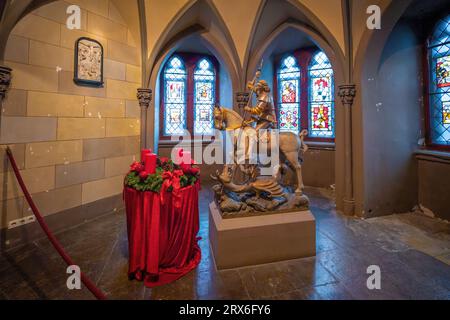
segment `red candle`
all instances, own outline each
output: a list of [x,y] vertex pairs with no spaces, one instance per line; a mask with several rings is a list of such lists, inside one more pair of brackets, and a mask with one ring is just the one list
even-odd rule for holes
[[150,174],[154,174],[156,171],[157,155],[152,153],[146,153],[144,157],[144,161],[145,171]]
[[142,149],[141,152],[141,162],[144,162],[145,160],[145,155],[148,154],[149,154],[153,151],[150,149]]

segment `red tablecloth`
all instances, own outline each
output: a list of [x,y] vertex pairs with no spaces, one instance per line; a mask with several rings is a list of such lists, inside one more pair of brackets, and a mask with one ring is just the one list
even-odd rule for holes
[[198,181],[194,186],[190,186],[180,190],[181,202],[181,207],[175,207],[172,193],[167,192],[162,203],[160,194],[153,192],[140,192],[130,188],[124,188],[124,197],[126,209],[129,250],[129,279],[143,280],[146,287],[153,287],[169,283],[176,280],[197,267],[201,258],[201,252],[197,242],[197,235],[199,228],[198,195],[200,185]]

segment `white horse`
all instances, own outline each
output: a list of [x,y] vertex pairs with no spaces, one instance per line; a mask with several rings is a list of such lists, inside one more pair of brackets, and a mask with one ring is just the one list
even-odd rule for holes
[[[295,191],[296,193],[301,194],[304,187],[302,176],[301,161],[302,153],[306,152],[308,148],[304,141],[304,137],[308,134],[308,130],[301,130],[300,134],[296,134],[291,132],[280,132],[279,137],[279,155],[285,158],[289,164],[295,171],[297,179],[297,187]],[[256,130],[250,126],[246,126],[242,127],[243,119],[238,113],[232,110],[217,106],[214,109],[214,125],[217,130],[234,130],[242,128],[246,136],[256,136]],[[234,143],[237,143],[236,138]]]

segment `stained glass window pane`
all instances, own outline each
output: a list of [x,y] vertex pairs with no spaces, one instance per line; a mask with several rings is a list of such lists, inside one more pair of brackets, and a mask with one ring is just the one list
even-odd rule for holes
[[296,59],[292,56],[287,56],[282,62],[278,74],[278,97],[279,127],[281,132],[289,131],[298,133],[300,126],[300,69],[297,65]]
[[213,119],[212,115],[215,102],[215,73],[212,64],[206,59],[201,59],[198,63],[194,75],[194,128],[194,135],[213,135]]
[[432,35],[429,40],[428,46],[430,69],[430,81],[429,96],[430,108],[429,112],[430,116],[430,130],[429,134],[432,143],[437,144],[450,146],[450,15],[448,17],[439,21],[436,26]]
[[181,58],[176,56],[170,59],[165,68],[164,75],[164,83],[165,93],[164,100],[165,104],[164,117],[164,135],[182,135],[186,126],[186,110],[187,106],[186,101],[186,83],[187,73]]
[[315,54],[309,67],[309,78],[310,84],[309,89],[310,93],[309,104],[309,134],[311,137],[334,138],[334,82],[333,71],[330,63],[327,57],[323,52]]

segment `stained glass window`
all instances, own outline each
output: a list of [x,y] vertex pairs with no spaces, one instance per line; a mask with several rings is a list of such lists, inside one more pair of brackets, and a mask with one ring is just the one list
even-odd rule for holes
[[281,132],[285,131],[299,132],[300,124],[300,69],[297,65],[296,59],[292,56],[284,58],[278,73],[278,97],[279,127]]
[[430,131],[428,132],[430,143],[439,145],[450,146],[450,15],[439,21],[436,26],[429,40],[428,45],[430,79],[429,84],[429,111]]
[[201,55],[186,53],[177,53],[169,59],[164,67],[164,71],[161,77],[164,94],[164,99],[162,99],[161,125],[161,137],[163,140],[175,135],[183,135],[187,129],[192,136],[211,136],[214,134],[213,117],[213,109],[217,99],[216,89],[217,83],[217,60],[212,56]]
[[164,73],[164,86],[165,90],[164,103],[165,110],[164,111],[164,135],[182,135],[184,130],[186,127],[186,112],[187,108],[186,99],[186,87],[187,73],[183,62],[180,57],[176,56],[170,59],[166,66]]
[[215,73],[212,64],[206,59],[201,59],[198,63],[194,75],[195,90],[194,95],[194,135],[213,135],[213,127],[212,114],[215,101]]
[[334,138],[334,84],[333,71],[330,63],[327,57],[322,51],[313,56],[309,68],[309,90],[310,94],[309,101],[309,133],[310,137],[330,138]]

